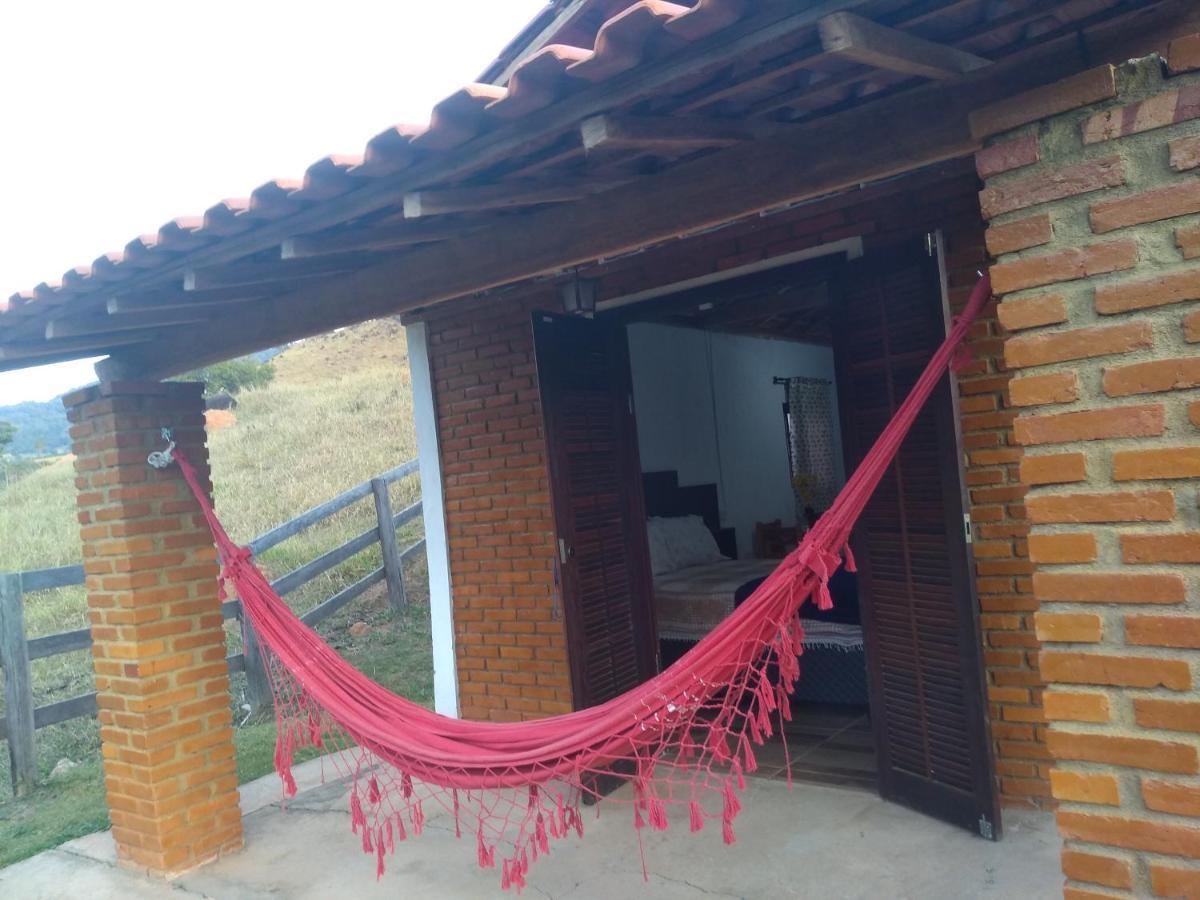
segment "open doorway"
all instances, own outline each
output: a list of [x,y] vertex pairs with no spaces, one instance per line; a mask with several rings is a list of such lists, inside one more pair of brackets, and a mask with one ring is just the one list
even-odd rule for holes
[[[657,628],[664,665],[672,663],[751,594],[833,500],[845,481],[829,308],[834,269],[819,264],[760,275],[669,297],[648,308],[627,311],[629,344]],[[839,572],[830,583],[835,607],[827,612],[805,606],[802,675],[793,697],[785,744],[777,738],[758,752],[759,774],[875,790],[877,770],[870,720],[864,644],[855,574]]]
[[[937,241],[933,237],[848,262],[821,260],[676,292],[585,319],[534,316],[563,578],[563,597],[578,704],[598,703],[640,678],[656,653],[665,666],[735,609],[826,508],[909,390],[947,329]],[[853,541],[859,572],[838,574],[831,586],[835,608],[824,614],[807,605],[802,613],[806,637],[785,758],[782,747],[759,754],[761,773],[864,788],[992,837],[998,836],[997,806],[983,696],[977,606],[971,582],[955,399],[948,376],[925,410],[865,511]]]

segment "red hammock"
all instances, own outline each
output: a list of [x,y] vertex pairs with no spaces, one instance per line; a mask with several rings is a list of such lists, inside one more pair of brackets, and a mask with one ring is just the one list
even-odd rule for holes
[[427,803],[439,803],[453,816],[456,835],[474,837],[480,867],[501,867],[501,887],[524,887],[529,864],[550,850],[550,840],[583,834],[582,800],[597,793],[597,776],[612,775],[629,782],[633,790],[604,800],[628,806],[640,841],[642,828],[666,830],[671,815],[684,814],[692,832],[719,821],[726,844],[735,843],[733,828],[745,774],[756,770],[754,750],[791,716],[788,697],[800,673],[803,632],[797,610],[812,596],[821,610],[832,606],[827,581],[844,557],[848,571],[855,570],[847,542],[853,526],[934,387],[957,359],[963,337],[991,292],[985,275],[911,392],[836,499],[798,546],[742,605],[676,663],[642,685],[599,706],[539,720],[507,724],[473,722],[439,715],[388,691],[352,667],[280,600],[245,548],[238,547],[225,532],[192,467],[179,453],[175,456],[212,530],[222,565],[222,580],[237,593],[263,648],[274,695],[278,729],[275,763],[288,797],[297,791],[290,769],[297,747],[325,749],[341,774],[351,779],[351,826],[383,875],[385,855],[410,834],[421,834]]

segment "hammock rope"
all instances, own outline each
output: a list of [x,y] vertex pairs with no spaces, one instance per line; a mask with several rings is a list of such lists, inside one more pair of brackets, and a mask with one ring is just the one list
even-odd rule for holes
[[522,722],[474,722],[440,715],[390,692],[351,666],[283,603],[251,559],[251,551],[234,543],[222,526],[195,469],[177,449],[173,454],[211,529],[221,565],[222,597],[232,588],[259,639],[272,688],[278,725],[275,765],[288,798],[297,792],[291,770],[295,752],[304,746],[319,749],[350,785],[351,825],[380,874],[397,843],[422,832],[427,809],[438,805],[453,817],[456,836],[474,838],[479,866],[499,869],[502,888],[524,888],[530,864],[550,851],[551,841],[584,834],[583,802],[601,794],[601,777],[631,783],[631,795],[605,796],[605,803],[627,806],[641,849],[643,829],[666,830],[671,818],[682,815],[693,833],[719,821],[725,843],[732,845],[745,774],[756,771],[755,749],[791,718],[788,696],[799,677],[803,635],[798,609],[810,599],[822,610],[832,607],[827,581],[842,563],[855,570],[848,543],[853,526],[946,369],[960,366],[963,337],[991,294],[985,275],[915,385],[842,491],[797,547],[741,606],[669,668],[636,688],[601,705],[558,716]]

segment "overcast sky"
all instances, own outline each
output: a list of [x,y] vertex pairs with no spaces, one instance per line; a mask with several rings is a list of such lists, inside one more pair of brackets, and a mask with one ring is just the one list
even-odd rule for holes
[[[0,7],[0,297],[60,276],[67,268],[86,263],[177,216],[198,214],[222,198],[243,196],[271,177],[299,177],[310,163],[329,153],[360,152],[369,137],[398,122],[425,122],[432,104],[475,77],[542,6],[545,0],[341,0],[336,4],[283,0],[7,0]],[[90,361],[0,374],[0,405],[48,398],[94,379]]]

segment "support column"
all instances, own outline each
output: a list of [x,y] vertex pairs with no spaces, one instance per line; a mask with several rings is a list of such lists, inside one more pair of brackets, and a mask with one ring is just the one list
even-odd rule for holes
[[972,125],[990,140],[977,159],[986,184],[980,203],[989,220],[988,245],[999,260],[991,270],[1001,323],[1009,332],[1005,346],[1015,439],[1025,450],[1019,476],[1028,487],[1029,555],[1038,568],[1033,577],[1048,746],[1067,898],[1200,896],[1200,526],[1196,502],[1200,473],[1200,357],[1197,353],[1200,289],[1200,103],[1200,35],[1172,45],[1168,55],[1099,68],[975,114]]
[[214,549],[209,533],[177,466],[155,471],[146,462],[147,453],[161,446],[159,431],[166,426],[202,476],[208,475],[201,388],[200,384],[109,382],[65,396],[76,462],[78,498],[106,786],[118,856],[121,863],[165,876],[181,873],[242,845],[225,645]]

